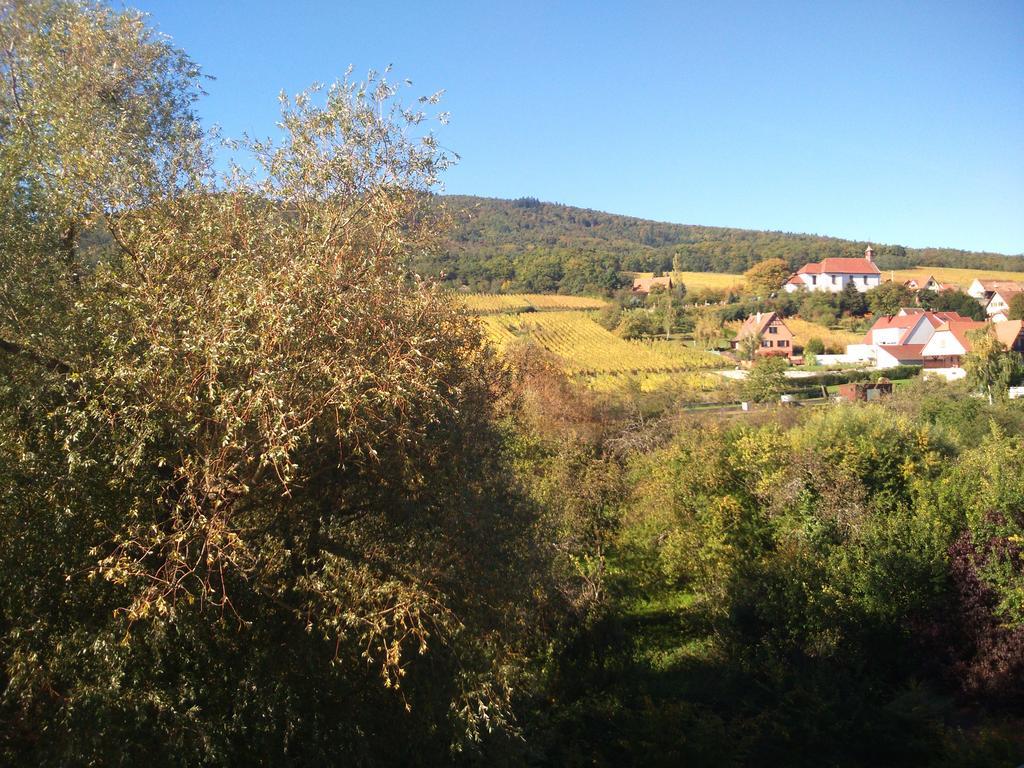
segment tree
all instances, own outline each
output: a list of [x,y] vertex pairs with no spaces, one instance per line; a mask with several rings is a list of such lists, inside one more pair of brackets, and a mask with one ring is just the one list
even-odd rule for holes
[[703,312],[699,317],[696,323],[694,331],[694,336],[695,340],[699,346],[705,349],[711,349],[714,345],[716,341],[722,337],[722,324],[715,312]]
[[872,313],[876,315],[895,316],[902,307],[910,306],[913,301],[913,294],[907,287],[891,280],[868,292],[868,302]]
[[[329,763],[337,754],[382,755],[406,765],[506,723],[512,677],[540,615],[529,608],[547,589],[540,520],[507,481],[510,460],[498,423],[508,382],[446,291],[410,275],[409,257],[440,250],[440,218],[430,194],[450,160],[429,131],[435,96],[410,109],[390,82],[377,74],[282,99],[282,142],[244,141],[258,169],[217,175],[190,105],[198,92],[197,69],[132,13],[56,0],[0,5],[0,189],[5,197],[0,215],[0,530],[0,763]],[[102,222],[113,241],[89,253],[79,245]]]
[[804,348],[805,354],[810,354],[819,355],[825,353],[825,347],[822,339],[816,338],[810,338]]
[[770,258],[762,261],[752,266],[744,274],[748,287],[753,295],[765,297],[781,289],[790,273],[789,266],[785,260],[778,258]]
[[1008,319],[1013,320],[1019,320],[1024,319],[1024,293],[1016,293],[1009,301]]
[[930,308],[937,311],[957,312],[962,316],[977,320],[986,320],[985,309],[976,299],[961,291],[951,291],[947,290],[934,294],[930,302]]
[[1009,387],[1015,376],[1020,373],[1022,366],[1020,355],[1007,349],[987,328],[968,333],[971,340],[971,350],[964,356],[963,365],[967,375],[967,383],[986,395],[990,404],[997,399],[1001,400],[1007,397]]
[[784,391],[786,382],[785,372],[788,368],[788,363],[782,356],[764,356],[758,360],[749,372],[741,388],[744,395],[747,399],[756,402],[766,402],[774,400]]
[[753,361],[761,346],[762,340],[762,334],[748,334],[739,340],[737,349],[742,360]]
[[856,288],[852,282],[848,281],[839,295],[839,308],[841,312],[856,317],[860,317],[867,313],[868,307],[868,303],[865,295]]

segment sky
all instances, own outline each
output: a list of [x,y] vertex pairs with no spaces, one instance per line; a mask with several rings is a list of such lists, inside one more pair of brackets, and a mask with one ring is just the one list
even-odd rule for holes
[[340,78],[351,64],[357,74],[392,64],[394,77],[414,81],[408,98],[441,90],[452,121],[436,130],[441,144],[461,157],[445,178],[445,192],[507,198],[524,196],[668,222],[812,233],[880,243],[1024,253],[1024,1],[749,2],[423,2],[140,0],[129,4],[151,14],[153,23],[213,76],[199,109],[207,123],[221,126],[226,136],[274,136],[278,93]]

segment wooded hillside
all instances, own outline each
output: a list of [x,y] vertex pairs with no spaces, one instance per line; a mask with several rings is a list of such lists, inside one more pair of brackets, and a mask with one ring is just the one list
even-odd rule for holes
[[[860,255],[869,243],[815,235],[664,223],[525,198],[506,200],[468,196],[447,196],[440,199],[456,218],[445,253],[420,259],[416,266],[422,274],[444,274],[448,279],[476,290],[556,291],[570,293],[613,290],[618,284],[621,271],[681,270],[738,273],[766,258],[783,258],[794,269],[804,263],[828,257]],[[901,269],[920,265],[1003,270],[1020,270],[1024,259],[1018,256],[940,248],[909,249],[900,245],[873,243],[882,269]]]

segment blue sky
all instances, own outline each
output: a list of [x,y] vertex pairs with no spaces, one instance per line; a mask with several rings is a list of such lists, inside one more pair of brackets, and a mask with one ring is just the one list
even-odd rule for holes
[[1024,2],[899,2],[579,2],[249,2],[142,0],[135,3],[215,78],[200,108],[208,122],[221,124],[227,136],[273,134],[278,92],[337,79],[351,63],[357,73],[394,64],[394,76],[414,80],[411,96],[443,89],[451,123],[439,131],[440,140],[463,158],[446,176],[446,192],[502,197],[526,196],[665,221],[825,234],[875,242],[1024,253]]

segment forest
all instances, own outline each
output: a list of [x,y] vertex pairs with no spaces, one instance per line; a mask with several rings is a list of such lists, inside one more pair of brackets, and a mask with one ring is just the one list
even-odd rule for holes
[[[15,766],[878,766],[1014,766],[1024,761],[1024,408],[1003,391],[980,398],[974,384],[913,380],[882,403],[793,407],[771,404],[736,413],[694,412],[667,401],[655,411],[582,387],[548,351],[518,337],[499,351],[450,285],[416,269],[425,256],[443,265],[459,216],[438,207],[435,192],[453,159],[434,136],[442,105],[437,94],[418,98],[386,70],[282,97],[279,139],[243,139],[234,146],[255,168],[217,166],[215,138],[201,127],[203,69],[134,10],[68,0],[0,0],[0,498],[0,764]],[[686,349],[699,366],[710,353]]]
[[[453,225],[443,250],[435,256],[418,258],[413,262],[419,274],[439,276],[477,291],[588,293],[609,293],[622,285],[621,273],[675,271],[742,273],[760,261],[782,258],[792,270],[827,257],[860,257],[868,244],[823,236],[663,223],[524,198],[508,200],[451,195],[438,200],[453,215]],[[899,245],[874,243],[878,265],[884,270],[925,266],[1017,271],[1024,265],[1021,255],[1014,256],[940,248],[906,248]]]

